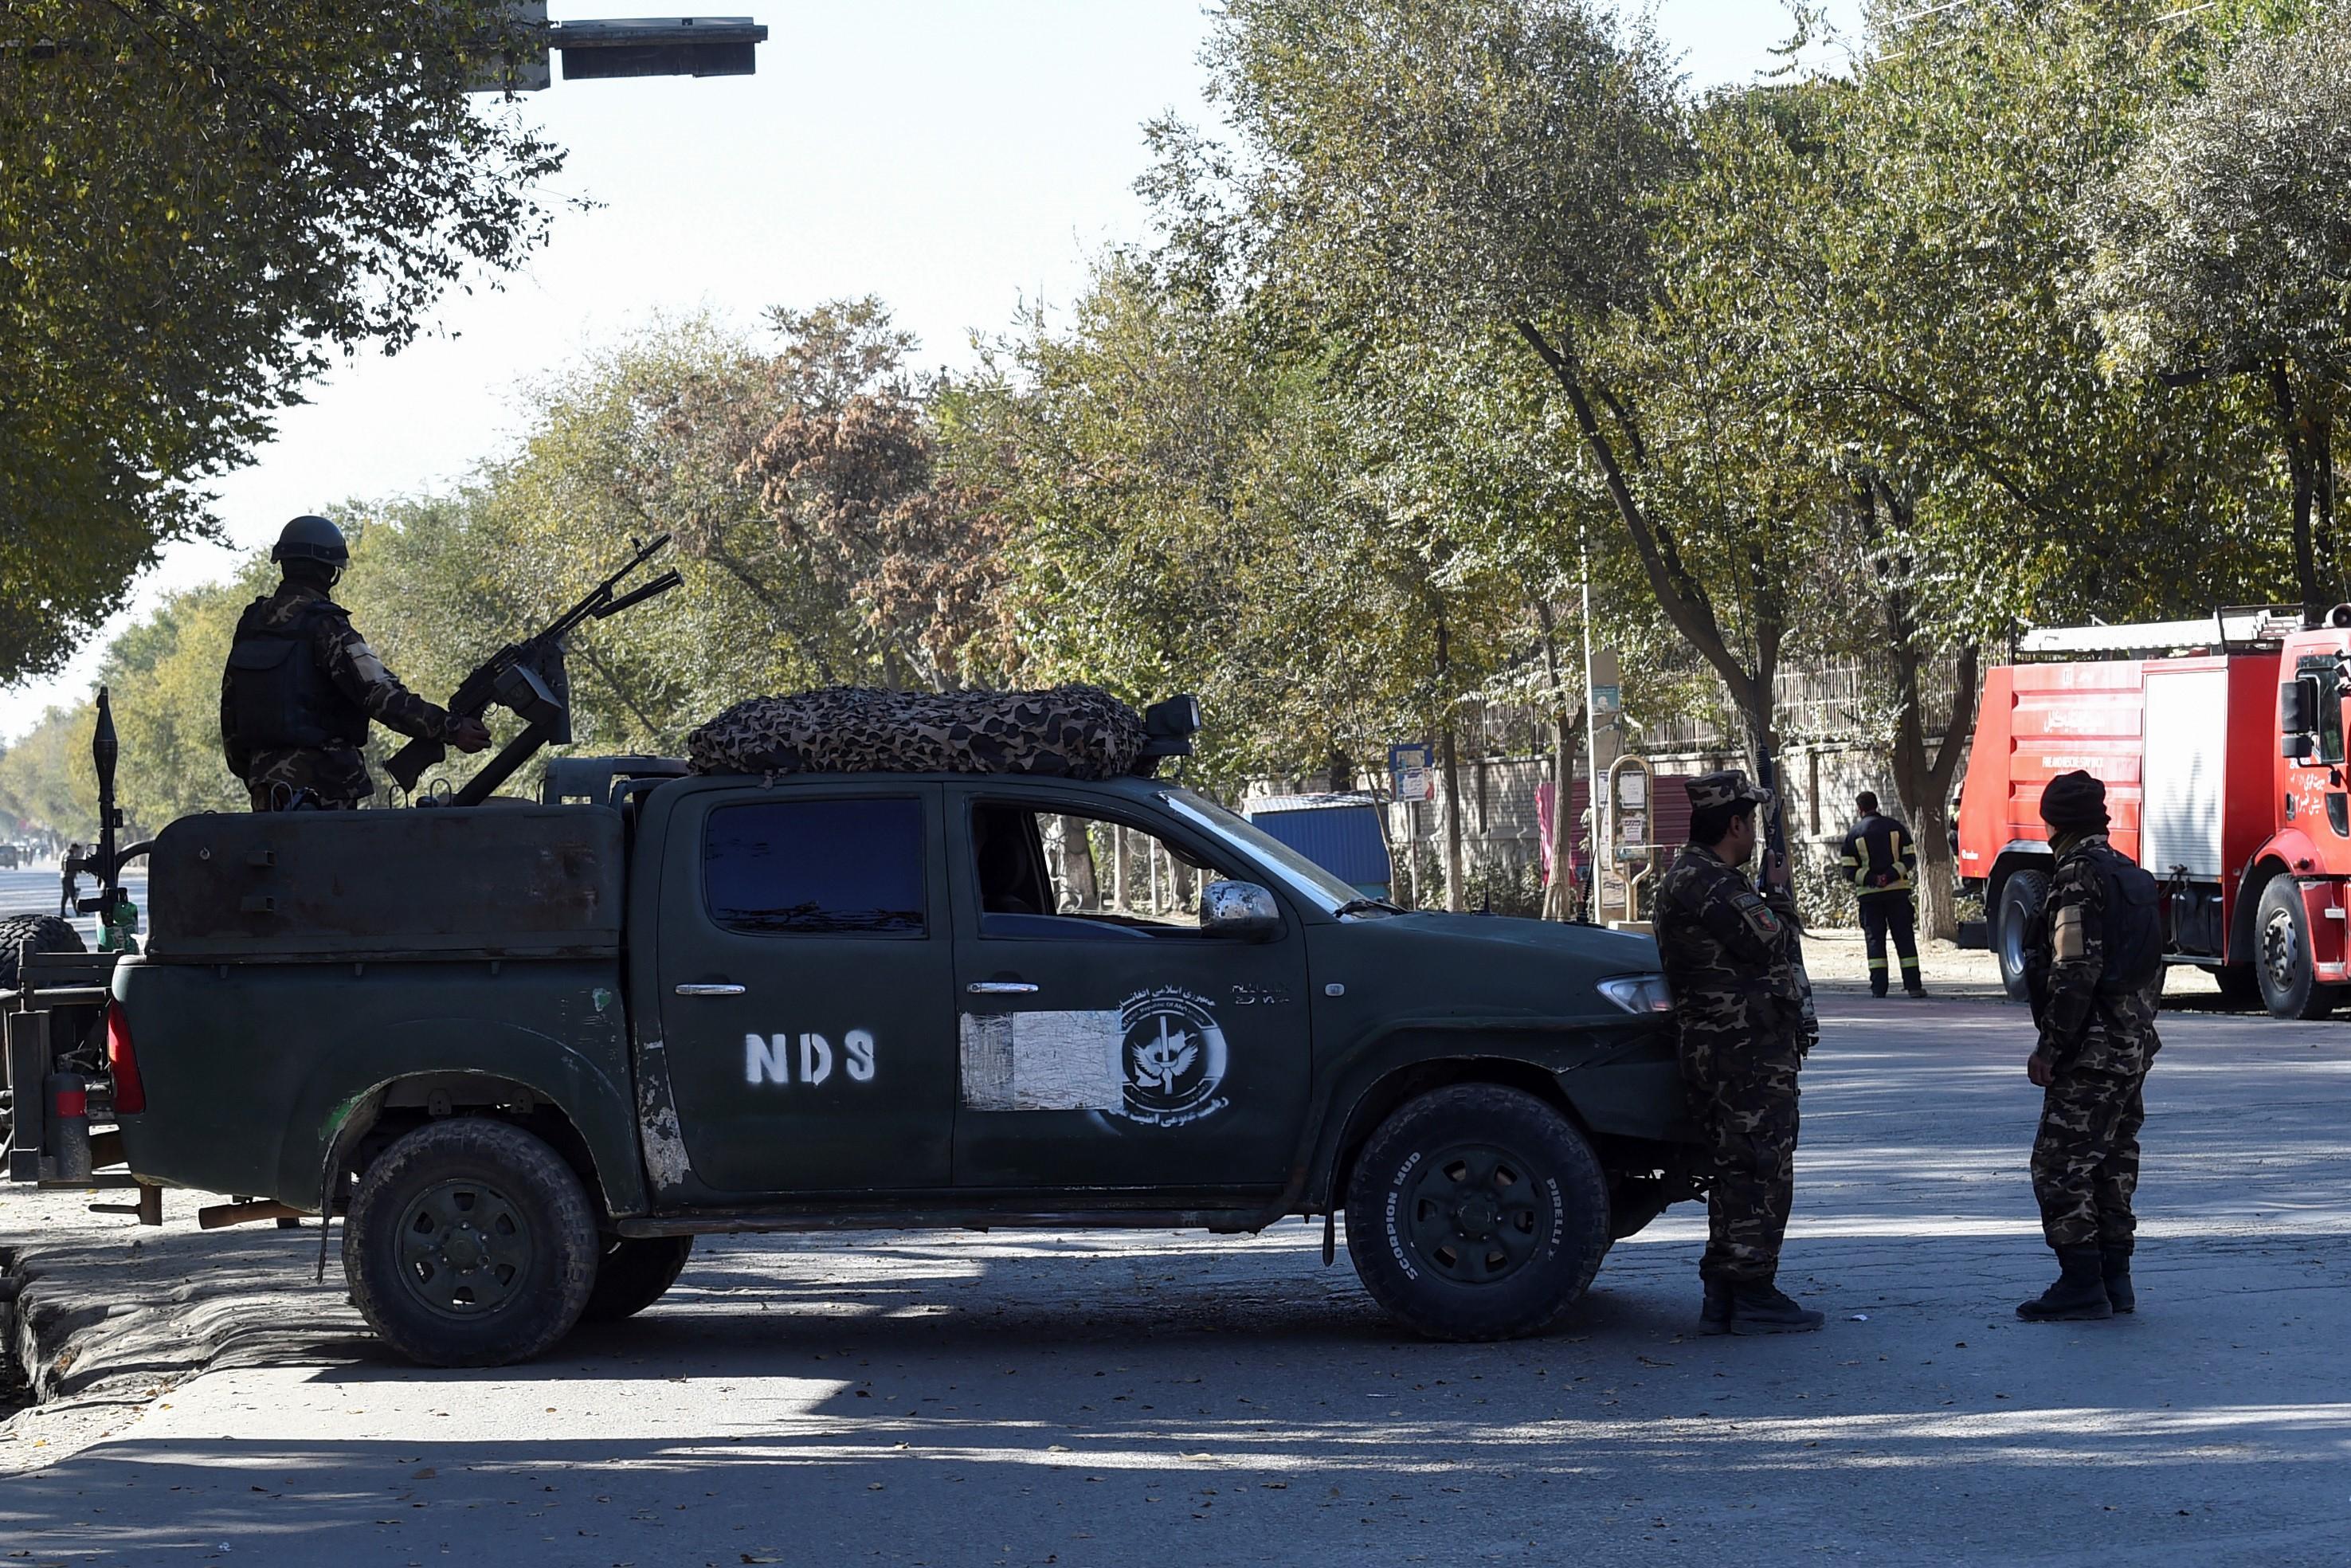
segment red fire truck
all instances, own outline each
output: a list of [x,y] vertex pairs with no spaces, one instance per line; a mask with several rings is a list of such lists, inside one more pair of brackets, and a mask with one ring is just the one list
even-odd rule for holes
[[2038,631],[2020,643],[2022,662],[1988,672],[1959,813],[1959,874],[1985,897],[1990,939],[2011,996],[2022,998],[2024,925],[2045,894],[2053,862],[2037,807],[2043,786],[2061,773],[2085,768],[2106,783],[2112,841],[2165,884],[2170,962],[2195,964],[2214,973],[2225,995],[2283,1018],[2316,1019],[2351,995],[2351,948],[2346,948],[2346,883],[2351,883],[2351,793],[2346,793],[2344,696],[2351,687],[2351,604],[2335,608],[2325,627],[2304,628],[2299,611],[2225,609],[2208,621]]

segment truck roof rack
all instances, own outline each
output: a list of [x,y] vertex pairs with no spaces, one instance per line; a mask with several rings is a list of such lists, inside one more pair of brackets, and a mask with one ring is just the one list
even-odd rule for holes
[[2206,618],[2169,622],[2032,629],[2021,636],[2016,648],[2020,658],[2059,659],[2088,655],[2164,654],[2185,653],[2241,653],[2276,649],[2287,635],[2304,626],[2300,607],[2252,606],[2220,606]]

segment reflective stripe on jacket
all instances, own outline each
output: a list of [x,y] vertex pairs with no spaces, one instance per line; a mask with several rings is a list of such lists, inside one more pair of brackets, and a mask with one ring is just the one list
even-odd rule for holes
[[1880,813],[1859,819],[1842,841],[1842,873],[1862,895],[1886,893],[1908,893],[1913,889],[1917,861],[1916,847],[1904,823]]

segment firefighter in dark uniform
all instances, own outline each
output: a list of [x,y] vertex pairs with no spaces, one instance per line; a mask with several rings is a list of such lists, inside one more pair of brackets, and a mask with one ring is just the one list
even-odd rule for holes
[[2109,846],[2104,784],[2085,771],[2074,771],[2050,782],[2040,803],[2057,860],[2046,898],[2028,927],[2027,972],[2039,1040],[2027,1065],[2028,1076],[2046,1092],[2030,1168],[2047,1243],[2056,1254],[2062,1275],[2042,1296],[2017,1307],[2028,1322],[2098,1319],[2136,1310],[2130,1273],[2145,1077],[2160,1043],[2154,1025],[2161,984],[2162,941],[2156,880]]
[[1699,1266],[1704,1292],[1700,1332],[1740,1334],[1797,1332],[1820,1328],[1824,1315],[1802,1308],[1776,1287],[1776,1270],[1791,1207],[1798,1125],[1798,1073],[1818,1034],[1783,863],[1768,857],[1763,892],[1742,871],[1760,841],[1759,810],[1770,798],[1739,772],[1724,770],[1691,780],[1687,787],[1693,810],[1689,839],[1659,886],[1654,927],[1672,998],[1679,1059],[1691,1108],[1708,1145],[1708,1242]]
[[1915,998],[1925,997],[1916,945],[1914,888],[1917,866],[1916,843],[1901,821],[1881,813],[1876,793],[1863,790],[1855,800],[1859,816],[1842,842],[1842,871],[1855,889],[1867,954],[1872,996],[1882,998],[1888,994],[1887,942],[1889,935],[1901,967],[1905,992]]
[[490,737],[479,719],[457,719],[409,690],[385,667],[329,595],[350,559],[341,532],[327,518],[305,515],[287,523],[270,556],[284,574],[277,590],[250,605],[239,622],[224,675],[221,704],[222,743],[228,767],[248,788],[254,810],[353,808],[374,789],[361,755],[371,719],[410,737],[433,738],[469,753],[482,750]]

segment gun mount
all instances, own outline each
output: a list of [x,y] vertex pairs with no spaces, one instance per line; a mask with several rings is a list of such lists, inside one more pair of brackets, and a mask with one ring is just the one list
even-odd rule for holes
[[[444,800],[423,797],[417,803],[469,806],[482,803],[540,747],[571,741],[566,639],[583,623],[620,613],[682,584],[682,575],[674,568],[623,592],[621,584],[671,543],[672,535],[664,532],[645,542],[632,540],[636,551],[630,560],[540,632],[522,641],[506,645],[465,677],[446,706],[451,716],[480,719],[494,704],[523,718],[526,727],[460,789]],[[387,759],[386,769],[403,789],[413,791],[423,772],[445,758],[445,746],[436,741],[417,738]]]

